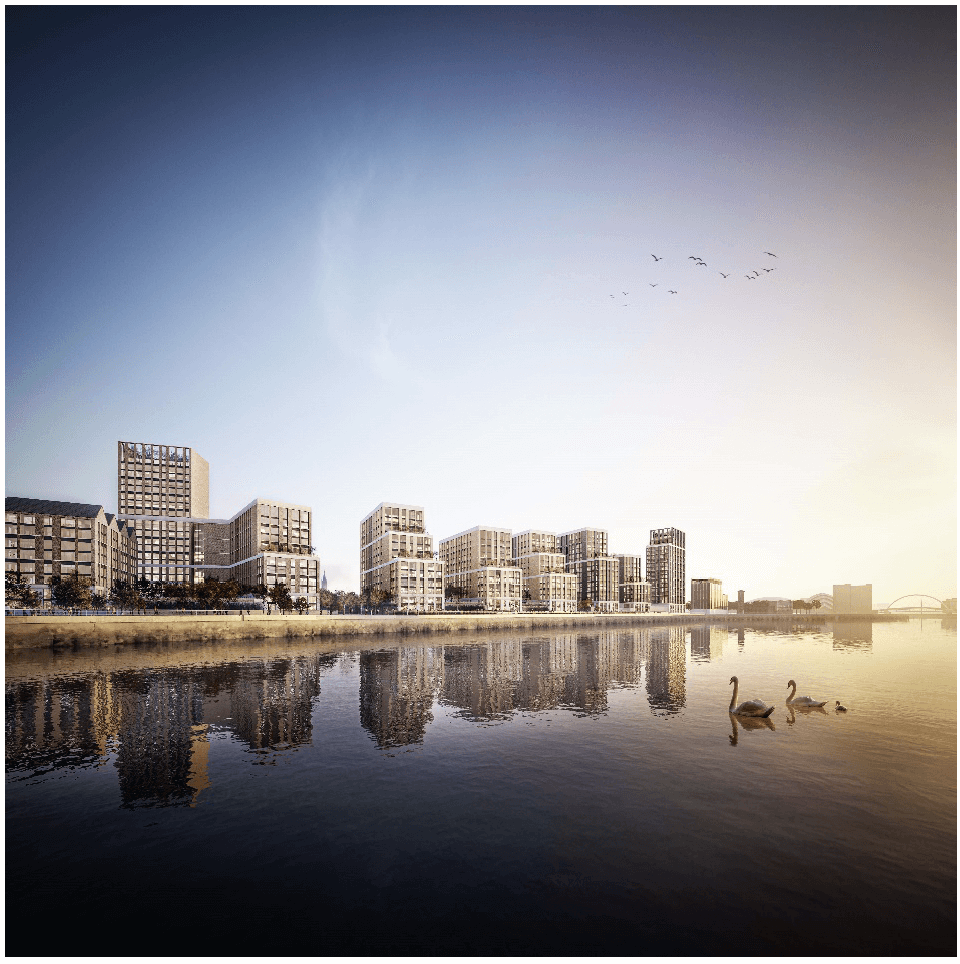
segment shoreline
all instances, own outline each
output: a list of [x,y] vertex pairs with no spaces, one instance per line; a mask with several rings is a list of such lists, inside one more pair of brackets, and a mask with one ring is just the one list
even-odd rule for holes
[[441,634],[518,630],[571,629],[593,631],[623,627],[704,624],[756,627],[818,626],[840,622],[897,622],[910,620],[909,614],[750,614],[632,613],[610,614],[487,613],[404,616],[352,615],[291,615],[239,612],[226,615],[194,615],[190,613],[151,615],[103,615],[73,616],[59,615],[7,616],[5,620],[5,652],[41,648],[99,647],[143,643],[208,642],[218,640]]

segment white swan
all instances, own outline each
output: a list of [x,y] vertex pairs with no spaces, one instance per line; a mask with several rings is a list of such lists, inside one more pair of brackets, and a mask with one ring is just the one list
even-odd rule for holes
[[817,701],[807,696],[795,697],[797,685],[794,680],[789,680],[787,686],[793,688],[786,701],[788,705],[800,707],[820,707],[824,706],[826,701]]
[[738,691],[738,678],[734,676],[729,680],[734,687],[729,709],[730,713],[738,716],[749,717],[761,717],[765,718],[770,716],[774,710],[774,706],[768,706],[760,700],[748,700],[735,707]]
[[839,701],[836,701],[836,711],[839,712],[847,712],[847,708],[845,706],[841,705]]

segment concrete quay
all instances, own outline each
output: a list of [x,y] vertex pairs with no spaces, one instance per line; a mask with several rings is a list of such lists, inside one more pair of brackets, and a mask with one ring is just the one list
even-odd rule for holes
[[868,616],[757,614],[626,613],[616,614],[484,613],[445,613],[433,615],[292,615],[237,612],[221,614],[164,613],[156,615],[7,615],[5,622],[5,652],[27,649],[97,647],[142,643],[173,643],[280,638],[284,639],[392,635],[416,635],[449,633],[558,631],[567,630],[593,632],[667,625],[725,625],[748,628],[813,628],[846,621],[902,621],[909,618],[902,614],[875,614]]

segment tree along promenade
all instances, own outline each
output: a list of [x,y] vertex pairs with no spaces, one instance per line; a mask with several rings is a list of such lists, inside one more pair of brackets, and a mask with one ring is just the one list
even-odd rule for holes
[[42,647],[68,648],[124,645],[134,643],[178,643],[194,641],[383,635],[412,635],[488,631],[574,630],[584,632],[649,626],[714,624],[741,627],[815,627],[843,621],[903,621],[910,617],[899,614],[878,614],[855,616],[768,614],[614,613],[610,614],[512,613],[443,613],[419,615],[327,615],[269,614],[246,611],[207,613],[162,611],[157,614],[7,615],[5,622],[5,651]]

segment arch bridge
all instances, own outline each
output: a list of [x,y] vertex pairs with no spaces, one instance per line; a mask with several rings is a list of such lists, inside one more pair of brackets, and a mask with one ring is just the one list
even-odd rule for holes
[[[934,609],[938,612],[942,612],[942,600],[927,594],[914,593],[916,594],[909,594],[899,597],[884,607],[881,611],[891,612],[914,613],[923,613]],[[919,602],[901,606],[896,606],[905,600],[919,600]],[[925,600],[929,600],[935,603],[935,607],[925,603]]]

